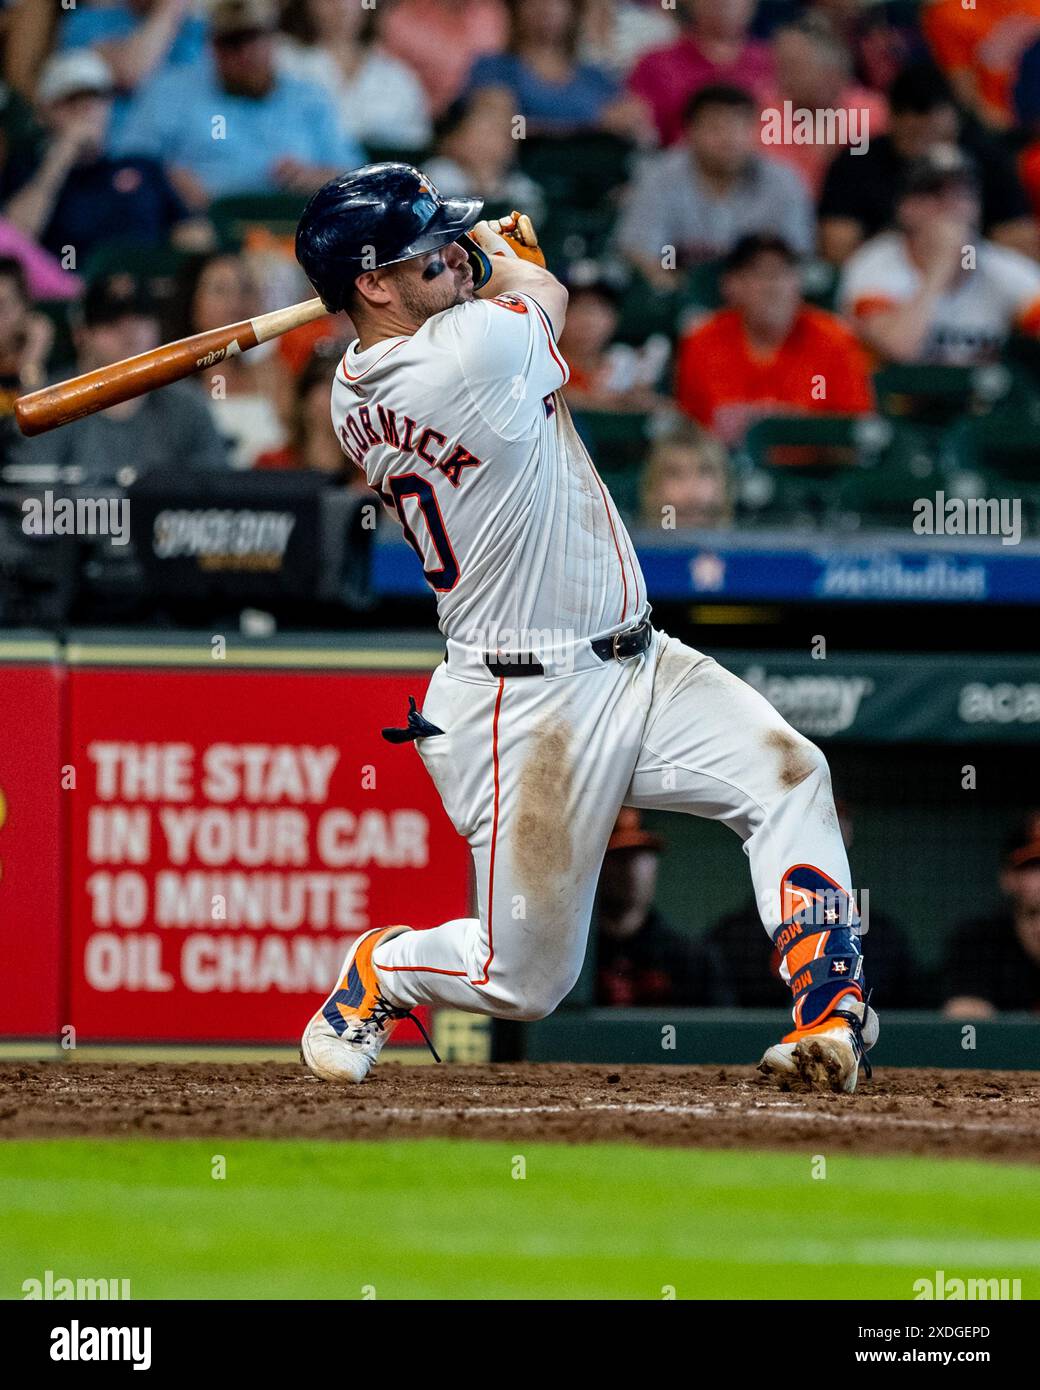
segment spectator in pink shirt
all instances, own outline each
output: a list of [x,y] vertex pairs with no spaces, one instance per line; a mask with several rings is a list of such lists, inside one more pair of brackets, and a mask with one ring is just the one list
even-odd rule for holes
[[773,61],[768,45],[748,38],[756,0],[680,0],[680,8],[685,10],[684,31],[678,40],[669,46],[646,54],[636,65],[628,82],[632,94],[643,100],[651,112],[662,144],[671,146],[683,134],[683,116],[691,96],[704,86],[721,84],[743,88],[764,103],[774,83]]
[[[790,164],[801,176],[814,200],[818,198],[828,166],[844,145],[865,151],[872,139],[886,132],[888,112],[886,98],[854,81],[849,50],[822,16],[811,14],[776,31],[772,40],[778,83],[766,106],[777,115],[772,122],[763,119],[761,135],[766,155]],[[799,111],[842,113],[843,119],[835,120],[833,129],[822,122],[813,142],[796,143],[794,139],[775,139],[777,130],[787,131],[783,119],[785,104],[789,102],[793,120]]]
[[509,28],[505,6],[498,0],[399,0],[387,15],[382,32],[383,46],[413,69],[423,84],[433,115],[438,116],[460,95],[474,60],[481,55],[500,52],[505,48]]

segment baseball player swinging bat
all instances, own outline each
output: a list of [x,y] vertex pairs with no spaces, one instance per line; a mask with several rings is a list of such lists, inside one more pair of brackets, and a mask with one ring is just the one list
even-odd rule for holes
[[327,312],[348,311],[358,334],[338,366],[331,391],[332,423],[342,447],[399,522],[435,594],[448,652],[403,728],[383,731],[392,743],[413,742],[456,829],[471,845],[479,913],[418,931],[406,925],[373,928],[352,943],[332,991],[303,1030],[303,1060],[322,1080],[362,1082],[375,1064],[392,1028],[423,1004],[521,1020],[543,1018],[569,993],[581,969],[603,856],[619,808],[668,809],[722,821],[742,839],[760,915],[793,994],[793,1031],[767,1050],[760,1065],[765,1074],[852,1092],[879,1028],[866,998],[858,915],[825,758],[757,692],[705,655],[654,628],[635,547],[571,420],[560,392],[570,375],[558,343],[567,312],[567,290],[547,268],[529,220],[518,213],[495,226],[481,220],[480,198],[446,198],[413,166],[384,162],[333,179],[311,198],[297,227],[296,255],[320,298],[183,341],[21,399],[15,407],[23,433],[38,433],[191,373]]
[[760,1067],[767,1074],[852,1091],[879,1029],[865,996],[860,927],[825,758],[759,694],[705,655],[654,628],[635,546],[571,420],[560,392],[570,374],[558,343],[567,313],[567,290],[546,267],[529,222],[516,214],[496,230],[481,220],[481,199],[442,197],[418,168],[388,163],[363,167],[328,183],[309,201],[297,229],[296,256],[329,309],[348,311],[358,333],[336,370],[331,393],[332,424],[344,450],[393,513],[435,593],[447,652],[402,728],[383,730],[389,742],[414,745],[455,828],[470,843],[477,889],[477,914],[417,930],[408,925],[375,927],[353,942],[331,993],[303,1030],[302,1053],[308,1067],[324,1080],[360,1082],[377,1062],[389,1032],[419,1005],[436,1005],[520,1021],[545,1017],[569,993],[581,969],[604,851],[620,807],[667,809],[720,820],[743,840],[759,911],[793,994],[793,1031],[767,1050]]

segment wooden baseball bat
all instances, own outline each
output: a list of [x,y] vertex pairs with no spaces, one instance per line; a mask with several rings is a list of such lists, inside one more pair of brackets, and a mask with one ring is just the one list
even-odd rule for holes
[[22,434],[31,437],[123,402],[207,368],[329,313],[318,297],[255,318],[193,335],[18,398],[15,403],[15,417]]

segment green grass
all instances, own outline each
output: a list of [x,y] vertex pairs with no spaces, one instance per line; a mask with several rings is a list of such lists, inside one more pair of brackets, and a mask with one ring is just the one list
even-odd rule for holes
[[[943,1160],[831,1156],[825,1180],[812,1179],[810,1155],[538,1144],[430,1141],[376,1143],[117,1141],[15,1141],[0,1146],[0,1297],[19,1298],[29,1277],[129,1278],[134,1298],[362,1298],[367,1287],[379,1298],[661,1298],[669,1285],[677,1298],[913,1298],[913,1281],[942,1269],[948,1278],[1021,1278],[1024,1299],[1040,1291],[1040,1185],[1030,1167]],[[226,1178],[211,1177],[213,1156],[226,1157]],[[524,1156],[526,1177],[514,1178],[514,1155]]]

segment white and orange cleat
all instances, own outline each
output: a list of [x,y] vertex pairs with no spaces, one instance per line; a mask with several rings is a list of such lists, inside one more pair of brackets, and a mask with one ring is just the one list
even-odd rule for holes
[[759,1071],[780,1081],[801,1081],[813,1088],[827,1088],[836,1092],[853,1093],[856,1088],[860,1065],[869,1078],[871,1070],[866,1054],[876,1043],[879,1031],[879,1021],[876,1011],[851,993],[840,998],[837,1006],[825,1019],[810,1028],[796,1029],[766,1051],[758,1067]]
[[343,962],[336,987],[308,1024],[301,1039],[302,1057],[309,1069],[322,1080],[362,1083],[375,1064],[389,1036],[402,1018],[412,1018],[438,1061],[437,1055],[422,1024],[409,1010],[397,1008],[383,999],[371,956],[378,945],[412,929],[404,924],[387,928],[376,928],[362,934],[352,945]]

